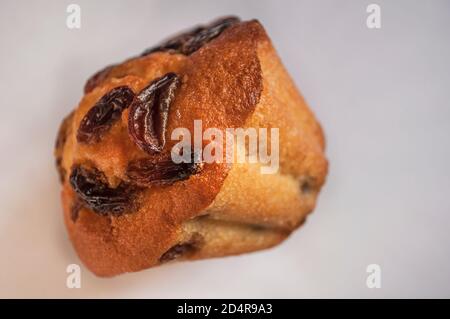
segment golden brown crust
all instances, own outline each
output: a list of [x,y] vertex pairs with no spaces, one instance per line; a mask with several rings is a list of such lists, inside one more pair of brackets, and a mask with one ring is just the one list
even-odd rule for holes
[[[255,20],[234,25],[190,56],[165,52],[156,52],[146,56],[132,59],[111,68],[94,83],[89,84],[90,92],[84,96],[70,121],[65,142],[58,154],[62,154],[61,167],[69,173],[74,164],[94,166],[104,173],[110,185],[116,185],[122,180],[127,180],[126,168],[130,161],[148,156],[134,144],[128,135],[128,109],[123,112],[121,118],[98,143],[91,145],[77,143],[76,132],[83,117],[105,93],[118,86],[128,85],[136,94],[152,80],[169,72],[174,72],[181,76],[182,83],[171,106],[167,132],[181,126],[193,130],[193,120],[202,119],[204,129],[211,127],[222,129],[233,127],[280,127],[280,173],[272,175],[260,175],[258,164],[235,164],[231,166],[225,163],[205,164],[201,173],[171,185],[150,187],[140,194],[138,211],[120,216],[100,216],[83,206],[74,219],[73,208],[76,203],[76,197],[66,175],[63,185],[62,198],[67,229],[78,254],[87,267],[100,276],[110,276],[126,272],[136,271],[160,264],[162,255],[178,244],[168,255],[178,256],[180,250],[190,251],[179,258],[194,259],[235,254],[271,247],[281,241],[305,219],[306,214],[313,209],[318,192],[326,177],[327,163],[323,155],[324,139],[321,129],[280,62],[262,26]],[[301,191],[304,181],[309,182],[307,194]],[[174,142],[169,139],[166,147],[170,149]]]

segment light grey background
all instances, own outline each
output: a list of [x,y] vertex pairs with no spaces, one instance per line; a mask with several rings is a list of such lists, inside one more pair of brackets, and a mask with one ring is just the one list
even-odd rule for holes
[[[0,297],[273,297],[450,297],[450,202],[449,145],[450,123],[450,1],[444,1],[127,1],[77,1],[82,7],[82,26],[80,30],[68,30],[65,25],[67,1],[0,1],[0,148]],[[57,178],[53,163],[52,150],[57,128],[61,120],[80,100],[85,79],[99,68],[140,52],[173,32],[225,14],[236,14],[245,19],[257,18],[264,24],[285,64],[325,129],[330,172],[316,209],[305,226],[282,245],[270,250],[238,257],[175,264],[110,279],[98,279],[82,267],[82,289],[66,289],[67,264],[80,262],[71,246],[63,226]],[[382,29],[370,31],[366,26],[366,6],[373,2],[380,4],[382,11]],[[377,262],[382,268],[382,289],[366,288],[366,265]]]

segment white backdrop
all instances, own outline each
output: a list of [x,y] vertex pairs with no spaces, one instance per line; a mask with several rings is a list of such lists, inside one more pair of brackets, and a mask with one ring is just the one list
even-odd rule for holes
[[[366,8],[371,1],[95,1],[68,1],[1,1],[0,6],[0,144],[0,297],[7,297],[276,297],[450,297],[450,193],[449,151],[450,117],[450,1],[375,1],[381,6],[382,28],[374,31],[366,27]],[[82,289],[66,289],[66,265],[80,262],[71,246],[63,226],[58,184],[52,153],[55,135],[61,119],[78,103],[86,78],[104,65],[124,59],[139,52],[180,29],[227,14],[236,14],[245,19],[258,18],[265,26],[288,69],[325,129],[330,172],[316,209],[303,228],[280,246],[267,251],[236,257],[175,264],[109,279],[97,278],[82,266]],[[69,30],[65,25],[67,5],[72,2],[81,5],[81,30]],[[382,270],[382,288],[369,290],[366,285],[366,265],[378,263]]]

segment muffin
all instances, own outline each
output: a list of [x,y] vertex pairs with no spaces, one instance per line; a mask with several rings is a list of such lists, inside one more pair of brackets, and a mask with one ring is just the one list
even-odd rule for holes
[[[120,64],[111,65],[93,75],[86,83],[83,97],[77,108],[63,120],[56,142],[55,157],[62,185],[62,199],[65,224],[74,247],[81,260],[96,275],[106,277],[140,270],[176,260],[191,260],[240,254],[272,247],[287,238],[292,231],[299,227],[314,208],[318,194],[327,174],[327,161],[324,155],[325,140],[322,130],[282,64],[262,25],[256,20],[242,22],[236,17],[227,17],[177,35]],[[187,155],[194,160],[176,164],[172,157],[177,141],[171,138],[178,127],[194,133],[195,121],[201,120],[203,132],[209,128],[225,131],[230,128],[278,129],[279,170],[270,174],[261,174],[263,163],[256,161],[225,161],[205,162],[195,149]],[[249,155],[248,143],[233,145]],[[202,138],[200,147],[204,147],[209,142]]]

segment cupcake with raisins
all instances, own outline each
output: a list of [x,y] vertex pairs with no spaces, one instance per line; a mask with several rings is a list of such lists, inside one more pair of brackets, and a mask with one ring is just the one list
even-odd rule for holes
[[[141,55],[107,67],[93,75],[86,83],[84,96],[78,106],[63,122],[58,135],[55,154],[62,185],[62,198],[65,221],[71,241],[84,264],[98,276],[109,276],[140,270],[175,260],[190,260],[239,254],[272,247],[287,238],[290,233],[302,224],[315,205],[318,194],[327,174],[327,161],[324,156],[324,136],[320,127],[283,66],[261,24],[256,20],[244,22],[231,16],[187,31],[147,50]],[[261,174],[261,163],[237,163],[193,161],[189,163],[175,163],[170,154],[176,142],[170,138],[173,131],[181,127],[194,132],[194,120],[202,120],[203,130],[211,128],[222,130],[229,128],[279,128],[279,170],[274,174]]]

